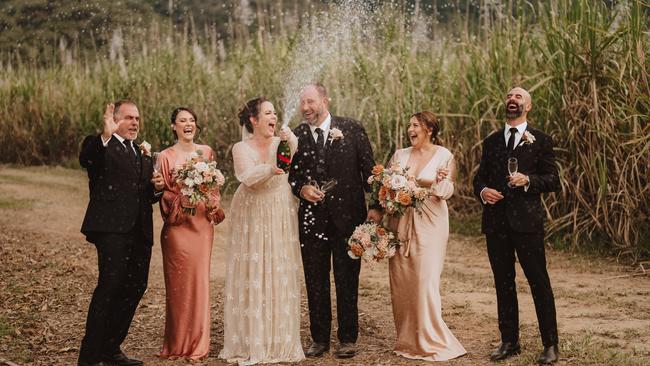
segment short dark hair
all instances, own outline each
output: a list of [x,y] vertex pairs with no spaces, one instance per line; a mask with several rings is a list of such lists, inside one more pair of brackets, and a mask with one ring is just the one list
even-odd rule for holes
[[[175,124],[177,116],[181,111],[185,111],[191,114],[195,120],[195,123],[198,131],[196,136],[198,136],[203,128],[198,124],[198,118],[195,112],[191,109],[187,107],[176,107],[178,108],[174,109],[171,115],[170,119],[172,124]],[[174,140],[178,140],[178,135],[173,129],[172,132],[174,136]]]
[[426,125],[427,129],[432,132],[431,138],[431,142],[437,145],[442,145],[442,141],[439,136],[440,128],[439,122],[436,116],[433,112],[427,111],[423,111],[412,114],[410,118],[415,118],[422,124]]
[[257,118],[261,111],[261,104],[268,101],[264,96],[260,96],[255,98],[248,101],[242,108],[238,113],[239,121],[240,126],[244,126],[249,133],[253,133],[253,127],[249,117],[253,117]]
[[119,112],[120,107],[123,105],[132,105],[136,107],[137,109],[137,104],[133,101],[129,99],[121,99],[114,102],[114,116],[116,116]]

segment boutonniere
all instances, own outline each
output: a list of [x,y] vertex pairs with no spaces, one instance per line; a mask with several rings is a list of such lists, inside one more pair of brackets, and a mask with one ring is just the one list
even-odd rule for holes
[[527,130],[523,133],[521,145],[522,144],[530,144],[534,143],[536,139],[535,138],[533,134],[532,134]]
[[145,139],[139,146],[142,153],[144,155],[151,157],[151,145]]
[[344,136],[341,130],[337,128],[332,128],[331,130],[330,128],[329,139],[331,141],[341,139],[344,137]]

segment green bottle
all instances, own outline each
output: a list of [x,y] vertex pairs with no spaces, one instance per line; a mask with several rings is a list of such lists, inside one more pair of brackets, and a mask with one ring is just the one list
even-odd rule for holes
[[276,161],[278,168],[282,169],[285,173],[289,172],[291,161],[291,154],[289,145],[288,141],[280,141],[279,145],[278,145],[276,157]]

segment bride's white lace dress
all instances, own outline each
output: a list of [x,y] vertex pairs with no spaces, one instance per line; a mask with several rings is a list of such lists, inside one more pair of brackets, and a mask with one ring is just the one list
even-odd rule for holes
[[[297,219],[297,203],[290,189],[287,174],[278,175],[274,174],[277,147],[281,139],[275,136],[273,142],[264,156],[259,156],[256,150],[245,140],[233,145],[233,157],[236,177],[241,183],[233,197],[230,207],[231,224],[226,255],[227,266],[224,305],[224,347],[218,356],[232,362],[247,365],[258,363],[297,362],[304,359],[300,338],[300,249]],[[289,143],[293,155],[297,146],[297,139],[292,133]]]

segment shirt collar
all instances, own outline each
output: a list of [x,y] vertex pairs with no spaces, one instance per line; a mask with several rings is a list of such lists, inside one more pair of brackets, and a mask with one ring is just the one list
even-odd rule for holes
[[[521,136],[522,136],[527,127],[527,121],[524,122],[514,127],[518,129],[518,135]],[[509,136],[511,126],[510,125],[506,123],[505,126],[505,131],[504,133],[506,137]]]
[[331,116],[328,111],[328,114],[326,118],[320,126],[315,126],[310,124],[309,126],[312,133],[313,134],[315,133],[315,129],[318,128],[319,128],[325,132],[329,130],[331,123]]
[[117,138],[120,143],[124,143],[125,139],[116,133],[114,133],[113,136]]

